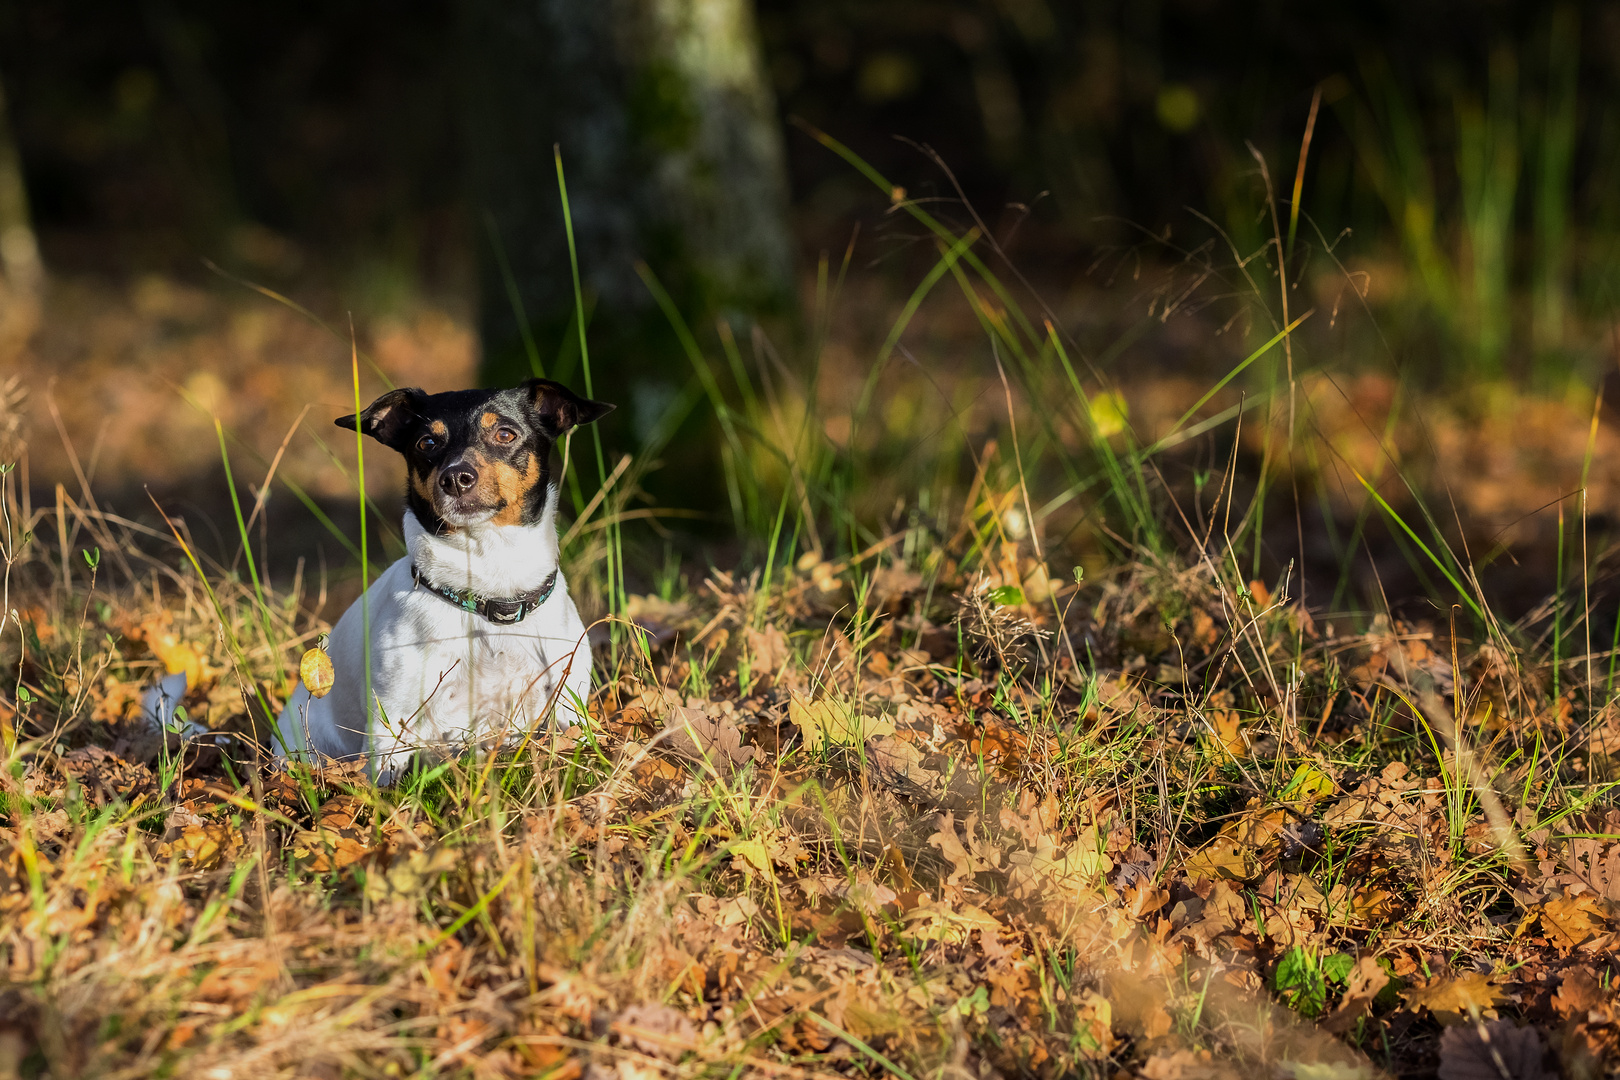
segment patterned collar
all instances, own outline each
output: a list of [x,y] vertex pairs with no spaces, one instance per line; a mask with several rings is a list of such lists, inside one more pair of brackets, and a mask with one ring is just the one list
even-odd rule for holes
[[539,588],[513,597],[500,598],[484,597],[471,590],[456,589],[433,584],[412,563],[411,570],[414,583],[458,608],[481,616],[491,622],[505,625],[520,622],[548,599],[557,584],[558,571],[554,569]]

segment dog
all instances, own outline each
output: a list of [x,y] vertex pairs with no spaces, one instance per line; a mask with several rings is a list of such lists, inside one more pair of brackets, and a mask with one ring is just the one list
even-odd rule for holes
[[408,476],[403,528],[408,554],[390,566],[341,617],[326,642],[335,678],[329,693],[316,699],[301,682],[279,717],[275,735],[277,755],[294,759],[364,760],[377,783],[390,784],[418,749],[518,738],[548,718],[562,728],[584,723],[593,667],[586,632],[559,566],[558,488],[551,478],[551,448],[576,426],[597,421],[615,406],[582,398],[553,380],[529,379],[514,389],[428,393],[416,388],[390,390],[361,412],[334,421],[339,427],[359,431],[405,456]]

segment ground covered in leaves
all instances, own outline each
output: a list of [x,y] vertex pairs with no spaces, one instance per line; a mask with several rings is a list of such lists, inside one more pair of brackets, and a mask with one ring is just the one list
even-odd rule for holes
[[[965,569],[898,536],[854,561],[801,560],[751,577],[712,571],[696,588],[631,598],[621,621],[601,624],[593,729],[538,733],[517,750],[427,760],[399,787],[377,790],[355,766],[288,770],[251,750],[259,699],[277,706],[319,629],[291,594],[255,611],[251,589],[169,570],[117,589],[57,585],[19,594],[0,656],[21,681],[0,703],[7,756],[0,855],[0,1076],[774,1076],[836,1073],[926,1078],[1135,1074],[1157,1080],[1252,1076],[1597,1077],[1619,1070],[1620,710],[1607,704],[1612,661],[1583,655],[1555,666],[1519,648],[1524,635],[1462,612],[1426,625],[1320,620],[1227,563],[1149,560],[1075,581],[1005,541]],[[188,715],[218,734],[182,743],[140,719],[140,689],[178,670],[189,673]]]

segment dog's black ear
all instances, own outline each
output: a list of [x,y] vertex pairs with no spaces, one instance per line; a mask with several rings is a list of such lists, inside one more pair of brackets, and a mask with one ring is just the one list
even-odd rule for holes
[[614,405],[580,397],[559,383],[547,379],[531,378],[521,384],[520,389],[526,393],[541,429],[549,438],[559,439],[576,426],[596,421],[614,409]]
[[[422,390],[415,387],[396,389],[382,395],[358,414],[359,430],[385,445],[402,453],[406,449],[414,421],[418,419],[418,408],[427,395]],[[351,430],[357,430],[356,416],[351,414],[334,420],[337,426]]]

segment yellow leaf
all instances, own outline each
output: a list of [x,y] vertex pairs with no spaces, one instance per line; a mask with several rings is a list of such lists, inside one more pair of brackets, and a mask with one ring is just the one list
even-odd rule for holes
[[800,730],[806,750],[816,753],[829,746],[848,746],[861,744],[884,735],[894,735],[894,724],[885,718],[864,716],[845,706],[826,700],[812,702],[795,693],[789,703],[789,718]]
[[1289,801],[1327,796],[1333,793],[1336,788],[1334,781],[1324,772],[1307,762],[1300,764],[1282,793],[1282,798]]
[[1248,756],[1248,745],[1241,732],[1240,717],[1236,710],[1215,710],[1210,716],[1210,723],[1214,733],[1215,747],[1223,760],[1241,759]]
[[751,839],[734,842],[730,850],[734,858],[740,860],[744,869],[752,868],[767,878],[775,877],[769,852],[764,842],[758,839]]
[[1246,880],[1258,875],[1259,868],[1258,859],[1253,850],[1224,837],[1217,837],[1191,856],[1184,866],[1189,880]]
[[204,662],[199,653],[190,645],[178,640],[171,633],[148,638],[148,645],[154,656],[162,663],[167,674],[186,672],[188,688],[202,683]]
[[335,672],[329,656],[323,649],[318,647],[307,650],[301,658],[299,667],[300,679],[313,698],[325,697],[331,690],[335,681]]
[[949,944],[966,941],[974,929],[993,935],[1002,929],[1002,924],[992,916],[972,904],[954,908],[946,902],[925,901],[905,914],[905,936],[921,941],[937,941]]
[[1122,395],[1113,391],[1103,391],[1091,398],[1090,410],[1093,423],[1099,436],[1103,438],[1109,438],[1123,431],[1129,414],[1128,404]]

